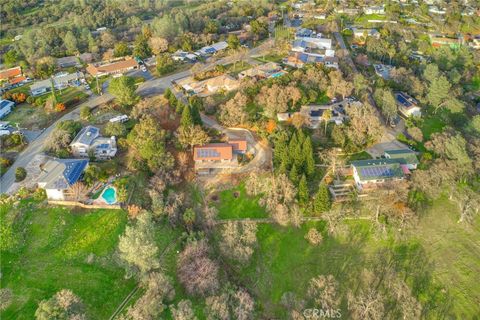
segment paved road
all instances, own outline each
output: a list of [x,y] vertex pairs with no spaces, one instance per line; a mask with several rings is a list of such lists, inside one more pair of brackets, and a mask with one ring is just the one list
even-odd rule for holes
[[[58,122],[66,120],[75,120],[79,119],[80,111],[80,107],[87,106],[92,109],[98,106],[114,99],[112,95],[107,92],[100,96],[91,96],[89,100],[79,106],[59,119],[49,127],[44,130],[17,158],[13,165],[9,169],[0,179],[0,193],[6,193],[14,182],[15,178],[15,170],[19,167],[24,167],[38,154],[43,153],[43,146],[46,139],[56,126]],[[164,90],[172,85],[172,81],[186,77],[191,74],[190,69],[160,78],[148,80],[140,84],[137,89],[137,93],[143,97],[162,94]],[[207,68],[220,64],[228,64],[234,61],[234,57],[225,57],[205,66]],[[248,55],[244,58],[250,59],[250,56],[258,54],[263,48],[260,46],[250,50]]]

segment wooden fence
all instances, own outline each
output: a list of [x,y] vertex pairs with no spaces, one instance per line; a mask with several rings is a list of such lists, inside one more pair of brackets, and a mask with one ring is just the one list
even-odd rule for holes
[[121,205],[111,205],[98,203],[96,204],[86,204],[76,201],[72,201],[52,200],[48,200],[48,203],[53,205],[70,206],[79,207],[89,209],[121,209]]

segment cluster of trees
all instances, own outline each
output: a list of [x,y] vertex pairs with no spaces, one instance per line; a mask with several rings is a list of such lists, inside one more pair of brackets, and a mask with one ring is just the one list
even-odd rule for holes
[[76,135],[82,128],[82,124],[79,122],[71,120],[66,120],[58,123],[47,139],[44,144],[44,150],[49,153],[51,153],[60,158],[65,158],[69,156],[69,152],[68,148],[70,143]]
[[42,300],[39,304],[37,309],[35,313],[35,318],[38,320],[63,319],[86,319],[84,307],[81,299],[77,296],[70,290],[63,289],[55,294],[52,298],[46,300]]

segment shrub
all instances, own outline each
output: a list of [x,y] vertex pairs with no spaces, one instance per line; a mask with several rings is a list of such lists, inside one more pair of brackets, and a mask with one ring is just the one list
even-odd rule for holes
[[66,108],[66,107],[64,103],[57,103],[55,107],[55,109],[57,112],[61,112],[67,109]]
[[17,167],[15,171],[15,178],[16,182],[19,182],[24,180],[27,174],[26,170],[22,167]]
[[34,104],[35,102],[35,98],[31,96],[28,96],[26,100],[26,102],[30,104]]
[[3,168],[7,167],[11,165],[11,160],[7,158],[1,157],[0,158],[0,167]]
[[88,106],[84,106],[80,108],[80,118],[85,121],[88,121],[90,119],[91,115],[91,110]]

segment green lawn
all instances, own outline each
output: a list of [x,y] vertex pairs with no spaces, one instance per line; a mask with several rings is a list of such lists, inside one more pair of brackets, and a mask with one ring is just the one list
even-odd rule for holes
[[252,67],[251,65],[247,63],[237,62],[236,64],[232,64],[224,65],[224,66],[226,69],[227,73],[229,73],[235,75],[243,71],[251,68]]
[[258,204],[258,197],[251,197],[246,194],[245,185],[241,184],[240,186],[233,189],[226,190],[219,193],[219,200],[217,206],[219,211],[218,216],[221,219],[246,218],[263,218],[268,216],[264,208]]
[[8,116],[2,120],[7,121],[13,124],[18,123],[20,127],[24,128],[35,129],[41,129],[48,126],[49,122],[56,118],[54,114],[47,114],[42,107],[33,106],[27,103],[23,103],[16,106]]
[[280,62],[282,61],[284,57],[283,55],[274,54],[270,54],[268,55],[262,56],[255,58],[255,60],[266,63],[269,62]]
[[[74,87],[69,87],[62,90],[58,90],[56,91],[57,101],[60,103],[64,103],[66,104],[73,103],[75,98],[78,100],[77,104],[83,100],[87,97],[86,93]],[[51,95],[52,94],[48,93],[43,95],[35,99],[39,99],[43,104]]]
[[422,133],[423,131],[424,139],[426,140],[430,139],[430,136],[434,133],[442,131],[442,130],[446,125],[445,121],[441,118],[439,114],[435,115],[430,115],[425,117],[423,123],[421,127]]
[[458,219],[458,208],[444,197],[434,201],[432,206],[421,220],[414,234],[426,250],[428,257],[434,261],[433,277],[441,284],[446,287],[453,299],[453,310],[457,319],[473,319],[480,314],[480,219],[472,226],[457,223]]
[[[0,212],[3,224],[7,224],[14,219],[13,238],[17,240],[17,244],[11,252],[2,252],[1,266],[2,270],[2,288],[10,288],[13,292],[13,302],[1,315],[1,319],[32,319],[39,301],[50,297],[60,289],[70,289],[84,300],[89,318],[94,319],[107,319],[135,285],[134,279],[124,280],[124,269],[117,266],[112,257],[117,245],[119,235],[123,230],[127,220],[125,212],[118,210],[105,210],[75,211],[58,207],[47,207],[32,200],[22,200],[17,208],[6,204],[0,205]],[[94,257],[91,261],[87,261],[88,256]]]

